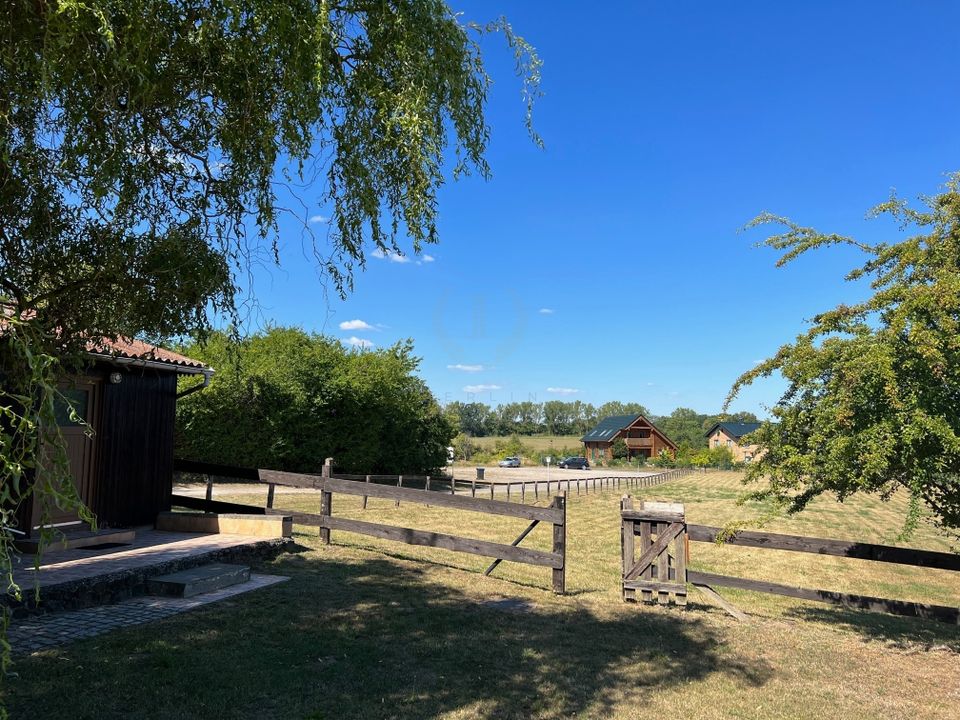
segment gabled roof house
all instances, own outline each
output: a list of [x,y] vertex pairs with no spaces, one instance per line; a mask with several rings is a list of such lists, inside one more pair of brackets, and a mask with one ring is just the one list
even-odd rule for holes
[[714,424],[706,434],[709,448],[726,447],[732,451],[734,462],[751,462],[756,456],[758,447],[753,444],[743,444],[742,438],[760,427],[761,423],[743,422],[719,422]]
[[597,426],[580,439],[584,444],[585,455],[590,459],[612,459],[612,446],[616,440],[621,439],[626,443],[628,458],[640,457],[645,458],[657,457],[663,450],[673,455],[679,447],[642,414],[633,415],[609,416],[600,421]]

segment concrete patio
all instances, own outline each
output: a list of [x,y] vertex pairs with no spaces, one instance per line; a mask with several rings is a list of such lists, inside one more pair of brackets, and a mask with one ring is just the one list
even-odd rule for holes
[[[130,543],[119,547],[59,549],[55,542],[44,551],[39,569],[35,568],[33,555],[21,555],[16,558],[15,581],[22,590],[23,598],[19,604],[13,603],[15,616],[44,611],[73,609],[111,603],[144,594],[147,578],[215,561],[226,561],[274,556],[293,546],[290,538],[265,538],[260,536],[218,533],[192,533],[161,531],[148,527],[136,528],[136,535]],[[34,589],[40,587],[40,601],[36,604]]]

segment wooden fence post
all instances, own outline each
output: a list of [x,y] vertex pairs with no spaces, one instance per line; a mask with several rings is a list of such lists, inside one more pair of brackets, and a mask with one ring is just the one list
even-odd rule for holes
[[[398,483],[397,487],[402,489],[403,476],[399,474],[398,479]],[[400,506],[400,501],[396,500],[395,504],[395,508],[399,508]]]
[[476,497],[476,480],[474,479],[475,480],[471,480],[471,497]]
[[[320,536],[323,544],[330,544],[330,528],[324,525],[324,520],[332,515],[332,494],[325,485],[321,493],[321,516]],[[322,469],[322,478],[329,479],[332,474],[332,458],[327,458]]]
[[206,508],[205,512],[212,512],[212,505],[213,483],[211,475],[207,474],[206,477],[206,491],[205,495],[206,503]]
[[[631,519],[622,519],[621,538],[622,574],[625,578],[633,565],[635,552],[634,521]],[[633,509],[633,500],[628,494],[622,497],[620,505],[621,511]],[[628,602],[636,600],[636,591],[633,589],[623,588],[623,600]]]
[[563,564],[561,568],[557,569],[553,569],[552,574],[553,592],[560,594],[565,594],[566,544],[566,495],[562,493],[555,497],[551,506],[559,509],[563,512],[562,522],[553,524],[553,552],[559,554],[563,559]]
[[525,482],[521,482],[521,503],[525,503],[525,488],[526,484]]
[[268,491],[266,505],[267,508],[274,508],[275,483],[269,483],[268,487]]
[[[362,509],[365,510],[367,509],[368,497],[367,495],[363,495],[362,500]],[[365,483],[370,483],[371,481],[370,475],[365,475]]]

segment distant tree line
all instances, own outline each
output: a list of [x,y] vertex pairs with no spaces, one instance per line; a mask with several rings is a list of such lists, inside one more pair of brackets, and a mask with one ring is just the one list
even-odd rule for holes
[[678,408],[669,415],[661,416],[652,415],[641,403],[612,401],[597,406],[577,400],[568,402],[555,400],[539,403],[530,401],[507,403],[492,407],[480,402],[465,403],[457,401],[445,405],[444,414],[460,433],[471,437],[551,435],[582,435],[590,431],[601,420],[609,416],[643,414],[661,429],[666,435],[680,446],[695,449],[707,447],[706,432],[717,422],[723,420],[735,422],[757,422],[758,418],[751,412],[739,412],[724,414],[704,414],[688,408]]

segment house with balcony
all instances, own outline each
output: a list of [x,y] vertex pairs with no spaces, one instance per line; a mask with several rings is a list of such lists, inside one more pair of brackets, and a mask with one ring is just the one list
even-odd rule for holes
[[584,444],[584,455],[591,460],[612,460],[612,448],[615,441],[622,439],[627,447],[628,459],[639,458],[647,459],[659,456],[663,450],[672,455],[677,452],[678,446],[649,420],[642,415],[607,416],[600,423],[580,439]]
[[726,447],[732,451],[734,462],[750,462],[757,456],[758,446],[745,441],[744,438],[759,428],[761,423],[725,422],[717,422],[706,434],[709,448]]

